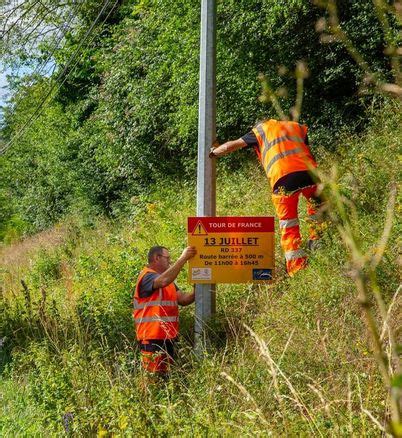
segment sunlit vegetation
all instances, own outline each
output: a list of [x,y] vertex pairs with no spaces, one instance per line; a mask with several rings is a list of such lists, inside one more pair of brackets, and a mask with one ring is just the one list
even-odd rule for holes
[[[310,254],[308,269],[291,279],[286,275],[279,242],[276,238],[276,276],[272,286],[218,285],[217,312],[207,329],[211,347],[201,360],[193,355],[194,306],[182,309],[179,355],[168,382],[150,383],[140,366],[131,317],[133,285],[150,245],[166,245],[176,258],[186,244],[186,219],[195,213],[198,76],[199,2],[154,0],[62,2],[29,0],[25,2],[1,1],[2,9],[17,8],[17,15],[3,14],[0,21],[4,36],[0,50],[1,60],[11,66],[32,66],[33,74],[15,79],[1,131],[0,180],[0,436],[359,436],[402,435],[396,404],[401,398],[400,350],[402,317],[399,279],[398,236],[401,232],[397,191],[399,172],[397,157],[402,138],[397,71],[397,26],[399,2],[338,1],[334,10],[334,1],[282,0],[218,1],[217,126],[218,139],[238,138],[263,117],[277,117],[277,108],[309,125],[313,151],[319,163],[324,192],[329,200],[323,247]],[[266,178],[250,151],[241,151],[218,162],[217,215],[273,215]],[[189,291],[185,270],[177,282]],[[53,75],[40,69],[52,59]],[[301,225],[305,236],[307,224],[302,204]]]

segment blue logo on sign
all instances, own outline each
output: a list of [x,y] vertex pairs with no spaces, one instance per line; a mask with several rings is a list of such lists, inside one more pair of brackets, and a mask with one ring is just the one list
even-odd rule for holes
[[272,270],[270,269],[253,269],[253,280],[271,280],[272,278]]

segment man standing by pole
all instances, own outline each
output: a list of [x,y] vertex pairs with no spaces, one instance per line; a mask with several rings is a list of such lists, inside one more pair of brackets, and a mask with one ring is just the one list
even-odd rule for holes
[[310,223],[308,248],[313,249],[316,245],[320,237],[320,230],[318,210],[322,200],[317,196],[317,186],[311,171],[316,168],[317,164],[311,152],[308,144],[307,127],[296,122],[274,120],[270,119],[263,122],[254,127],[251,132],[236,140],[213,146],[210,153],[211,158],[224,156],[234,151],[248,146],[254,148],[269,180],[273,192],[272,199],[279,221],[281,236],[281,245],[285,255],[287,272],[291,276],[307,265],[307,254],[301,247],[301,239],[298,215],[298,201],[301,194],[307,199],[307,211]]

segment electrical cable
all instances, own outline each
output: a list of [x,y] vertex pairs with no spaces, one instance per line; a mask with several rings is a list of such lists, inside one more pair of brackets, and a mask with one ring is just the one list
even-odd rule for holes
[[[81,41],[78,47],[69,59],[65,67],[56,79],[54,84],[28,120],[17,133],[4,147],[0,149],[0,155],[5,154],[15,141],[19,139],[24,132],[31,127],[34,122],[38,119],[41,114],[41,111],[50,95],[56,87],[59,80],[65,76],[62,82],[58,86],[56,92],[60,89],[67,79],[69,75],[73,72],[79,60],[78,59],[68,73],[67,72],[71,63],[73,62],[84,43],[89,36],[100,17],[106,8],[111,2],[110,0],[106,0],[101,10],[82,40]],[[111,13],[114,9],[118,1],[116,1],[106,17],[103,21],[102,24],[107,20]]]
[[[74,3],[75,8],[71,9],[68,15],[67,19],[62,25],[58,34],[56,34],[56,41],[51,51],[48,55],[45,60],[38,64],[34,71],[30,72],[29,75],[33,77],[43,75],[44,70],[45,70],[53,56],[60,47],[61,42],[67,33],[67,29],[71,26],[70,25],[77,16],[81,8],[84,4],[84,2],[76,3],[76,0],[72,0],[73,5]],[[53,66],[53,70],[51,74],[53,74],[56,66]],[[46,74],[50,73],[46,70]]]
[[[107,7],[111,2],[110,0],[106,0],[102,8],[86,33],[84,37],[81,41],[78,47],[69,59],[66,65],[63,70],[55,81],[55,84],[51,88],[29,119],[17,133],[4,147],[0,149],[0,155],[5,154],[15,141],[20,138],[23,133],[32,126],[32,125],[38,118],[41,114],[41,110],[45,104],[47,100],[57,86],[57,82],[64,76],[65,76],[63,80],[57,88],[57,92],[60,89],[76,66],[79,60],[76,61],[74,65],[71,69],[69,73],[67,73],[71,63],[74,61],[83,45],[83,44],[89,36],[93,30],[100,17]],[[103,25],[109,17],[119,1],[120,0],[116,0],[112,7],[105,18],[102,22]]]
[[[30,72],[29,75],[33,77],[35,76],[42,75],[44,70],[47,66],[49,62],[52,58],[56,51],[60,48],[60,44],[67,32],[67,28],[69,28],[74,18],[76,18],[81,8],[79,7],[84,5],[84,2],[76,3],[76,0],[72,0],[74,8],[71,8],[67,18],[60,29],[60,33],[56,34],[56,42],[53,47],[52,51],[50,52],[45,60],[38,64],[34,71]],[[53,74],[55,70],[55,66],[53,66],[53,70],[51,74]],[[49,74],[48,70],[45,74]]]
[[[44,37],[49,32],[54,33],[60,30],[58,26],[49,30],[50,29],[46,30],[43,34],[43,28],[42,31],[37,32],[37,29],[42,27],[43,18],[38,25],[33,29],[25,40],[21,43],[25,50],[35,50],[38,44],[38,40]],[[47,12],[45,16],[49,14],[54,12],[56,8],[55,8]],[[31,43],[30,41],[30,35],[35,35]],[[64,22],[61,29],[70,23]],[[62,18],[60,15],[56,14],[56,19]],[[72,9],[69,15],[73,18],[71,15],[72,13]],[[73,5],[75,2],[75,0],[72,0]],[[83,1],[82,5],[85,3]]]
[[[80,4],[75,2],[75,0],[72,1],[76,7],[75,9],[71,9],[68,17],[65,23],[63,23],[60,29],[60,33],[52,50],[47,57],[30,75],[34,76],[35,75],[42,75],[43,71],[46,67],[53,56],[60,47],[61,42],[64,38],[70,25],[73,21],[74,18],[76,18],[81,6],[84,5],[84,1]],[[54,73],[54,68],[52,73]]]

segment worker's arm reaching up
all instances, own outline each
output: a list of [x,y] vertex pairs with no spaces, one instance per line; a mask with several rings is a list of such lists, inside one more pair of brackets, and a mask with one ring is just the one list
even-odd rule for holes
[[[183,251],[181,255],[177,261],[170,266],[153,281],[153,289],[156,289],[165,287],[174,281],[177,277],[184,264],[197,253],[196,248],[192,246],[187,246]],[[164,255],[159,255],[159,257],[167,257]]]
[[211,158],[224,156],[239,149],[243,148],[247,146],[247,143],[241,138],[239,138],[239,139],[231,141],[225,142],[224,144],[217,146],[216,147],[215,143],[211,149],[209,156]]

